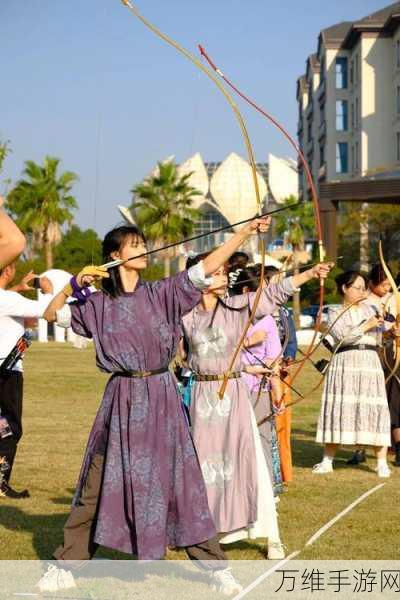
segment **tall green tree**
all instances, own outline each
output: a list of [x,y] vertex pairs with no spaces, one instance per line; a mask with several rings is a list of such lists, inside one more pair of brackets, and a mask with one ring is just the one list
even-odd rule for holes
[[31,161],[26,161],[22,179],[18,181],[16,185],[8,195],[7,200],[8,207],[16,219],[17,223],[24,232],[31,234],[34,248],[44,248],[46,267],[51,269],[53,265],[53,249],[61,239],[61,228],[65,225],[71,225],[73,218],[73,212],[78,206],[75,198],[71,193],[74,183],[78,180],[78,176],[70,171],[58,172],[60,162],[58,158],[46,156],[43,166]]
[[[311,202],[303,202],[297,206],[276,216],[275,227],[278,234],[284,238],[286,242],[292,246],[293,250],[292,260],[294,274],[299,273],[300,267],[300,258],[305,249],[305,240],[311,236],[314,230],[314,219],[313,206]],[[296,327],[299,327],[300,321],[300,293],[296,292],[293,296],[293,315]],[[284,205],[290,206],[298,202],[294,196],[290,196],[284,201]]]
[[[191,173],[180,176],[176,164],[170,161],[165,163],[159,162],[155,173],[150,176],[143,182],[137,185],[131,190],[133,194],[133,203],[131,207],[135,220],[153,246],[159,246],[176,242],[185,237],[191,236],[200,213],[193,206],[194,198],[201,193],[189,184]],[[169,277],[171,258],[177,253],[172,250],[164,252],[164,271],[165,277]]]
[[369,256],[369,264],[379,262],[378,251],[378,242],[381,237],[385,256],[396,273],[397,272],[400,255],[399,249],[400,237],[400,207],[392,204],[380,204],[370,203],[361,210],[361,203],[346,203],[341,206],[338,228],[338,238],[339,254],[344,256],[344,268],[357,268],[361,261],[361,248],[360,231],[363,226],[367,226],[369,244],[367,249]]
[[54,251],[54,267],[66,270],[76,275],[84,266],[90,264],[101,264],[102,260],[102,244],[96,232],[92,229],[81,230],[77,225],[72,225],[69,231],[64,234],[61,241],[56,247]]

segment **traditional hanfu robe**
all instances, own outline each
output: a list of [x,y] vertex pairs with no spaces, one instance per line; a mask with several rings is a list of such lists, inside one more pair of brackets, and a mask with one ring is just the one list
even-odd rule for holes
[[112,374],[90,434],[74,500],[77,505],[93,457],[97,454],[104,454],[104,470],[95,529],[94,543],[136,555],[140,559],[159,559],[164,556],[167,545],[182,547],[197,544],[214,536],[216,532],[208,506],[206,492],[198,461],[182,408],[174,377],[169,371],[143,378],[125,376],[122,372],[155,370],[169,365],[176,352],[181,333],[181,318],[200,301],[201,295],[185,271],[176,276],[153,283],[139,281],[136,291],[112,298],[102,292],[94,293],[84,305],[71,305],[73,329],[77,334],[94,339],[97,365],[101,370]]
[[[279,542],[279,534],[271,482],[266,464],[247,386],[241,378],[229,379],[224,399],[220,400],[218,394],[222,381],[196,381],[193,386],[190,411],[193,437],[207,489],[209,506],[218,532],[228,534],[220,542],[227,543],[249,537],[266,537]],[[234,311],[220,305],[213,315],[199,305],[183,318],[184,333],[189,345],[188,363],[194,373],[220,375],[227,371],[236,344],[248,318],[255,294],[251,293],[225,299],[226,304],[239,310]],[[294,290],[291,277],[278,284],[272,284],[262,291],[255,318],[259,319],[275,310],[278,304],[284,303]],[[243,366],[241,352],[232,371],[241,371]]]

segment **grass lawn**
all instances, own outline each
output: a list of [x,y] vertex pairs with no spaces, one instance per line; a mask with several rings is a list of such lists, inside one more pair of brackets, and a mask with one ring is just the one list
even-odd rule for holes
[[[78,350],[68,345],[35,343],[28,353],[25,362],[24,434],[17,457],[12,483],[16,488],[29,487],[32,497],[23,501],[0,500],[0,560],[50,558],[53,550],[62,540],[62,528],[67,516],[83,453],[94,415],[100,402],[107,377],[96,370],[92,348]],[[400,469],[392,468],[392,478],[380,481],[372,470],[375,463],[370,452],[367,465],[355,468],[346,466],[344,461],[351,451],[341,451],[334,474],[321,476],[312,475],[311,466],[321,458],[321,448],[315,444],[314,438],[321,388],[312,397],[294,407],[292,443],[295,469],[294,480],[287,493],[282,495],[279,507],[281,535],[288,551],[301,550],[310,536],[363,493],[383,481],[386,485],[341,520],[312,546],[301,552],[300,559],[397,559],[398,525],[400,518],[400,507],[397,503],[400,490]],[[239,543],[228,548],[228,558],[244,560],[264,558],[262,545],[254,543]],[[313,388],[320,374],[308,363],[295,385],[304,393]],[[102,549],[95,557],[127,558],[117,553]],[[185,553],[170,552],[168,558],[185,558]]]

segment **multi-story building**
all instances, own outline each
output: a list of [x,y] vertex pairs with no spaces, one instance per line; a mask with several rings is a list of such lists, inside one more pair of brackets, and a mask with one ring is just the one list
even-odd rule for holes
[[[358,21],[339,23],[320,32],[316,54],[309,56],[306,63],[306,73],[297,80],[297,97],[299,108],[298,137],[300,146],[306,158],[314,179],[319,189],[320,203],[328,249],[333,256],[336,251],[336,237],[335,233],[336,211],[340,202],[351,201],[400,203],[400,1],[389,6]],[[310,192],[303,168],[299,163],[299,180],[300,196],[308,199]]]

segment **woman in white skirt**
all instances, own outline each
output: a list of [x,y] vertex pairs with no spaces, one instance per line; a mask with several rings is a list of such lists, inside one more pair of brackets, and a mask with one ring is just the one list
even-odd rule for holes
[[[387,400],[384,375],[378,351],[381,340],[383,319],[372,306],[362,301],[366,296],[366,283],[364,277],[355,271],[347,271],[336,278],[338,291],[343,297],[343,308],[331,310],[328,315],[328,327],[332,327],[331,334],[335,342],[335,352],[326,375],[318,426],[316,441],[324,444],[323,461],[314,466],[313,471],[316,475],[333,472],[333,459],[339,446],[371,446],[375,448],[377,459],[377,472],[379,477],[390,477],[390,472],[386,459],[387,449],[390,444],[390,417]],[[348,308],[354,302],[358,303]]]

